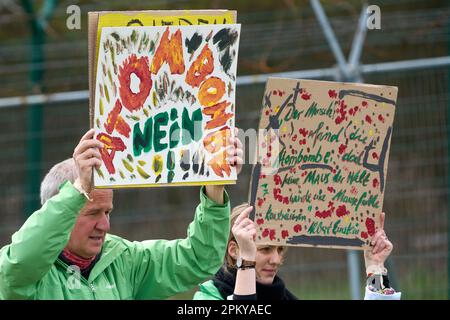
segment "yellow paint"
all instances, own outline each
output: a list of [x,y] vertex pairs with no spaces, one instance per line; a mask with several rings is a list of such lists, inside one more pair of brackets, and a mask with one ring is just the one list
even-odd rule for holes
[[282,133],[286,133],[288,130],[286,126],[283,126],[281,129]]
[[217,94],[217,88],[213,87],[215,88],[210,88],[206,91],[210,94],[213,95]]
[[346,218],[345,216],[343,220],[345,224],[348,224],[350,221],[350,219],[347,215]]
[[386,106],[386,105],[383,101],[381,105],[384,109]]
[[173,183],[155,184],[151,184],[129,185],[117,185],[99,186],[95,186],[96,189],[106,189],[127,188],[133,188],[154,187],[175,186],[193,186],[214,185],[221,185],[236,184],[236,180],[227,180],[223,181],[219,181],[197,182],[181,182]]
[[370,129],[368,133],[368,136],[371,137],[375,134],[374,133],[373,129]]
[[277,113],[278,113],[278,112],[280,108],[279,104],[278,106],[275,107],[274,112]]

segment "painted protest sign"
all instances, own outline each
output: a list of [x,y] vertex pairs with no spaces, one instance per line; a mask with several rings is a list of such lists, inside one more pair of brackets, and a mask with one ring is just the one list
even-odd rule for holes
[[103,164],[94,174],[95,187],[127,187],[188,184],[193,185],[212,183],[235,183],[236,170],[227,163],[226,148],[228,140],[234,129],[236,72],[240,25],[198,25],[196,26],[108,27],[102,28],[97,69],[95,92],[94,126],[97,138],[106,145],[101,152]]
[[252,175],[250,202],[255,208],[252,215],[258,226],[257,242],[281,245],[366,249],[378,225],[383,203],[393,122],[397,95],[397,87],[305,80],[269,78],[265,91],[259,129],[263,132],[258,143],[259,158]]

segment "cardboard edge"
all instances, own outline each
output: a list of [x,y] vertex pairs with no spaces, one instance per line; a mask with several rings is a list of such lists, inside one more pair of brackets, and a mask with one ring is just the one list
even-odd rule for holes
[[98,24],[99,14],[96,12],[88,12],[88,66],[88,71],[89,93],[89,112],[90,128],[93,128],[94,122],[95,95],[95,66],[94,64],[96,48],[96,41]]

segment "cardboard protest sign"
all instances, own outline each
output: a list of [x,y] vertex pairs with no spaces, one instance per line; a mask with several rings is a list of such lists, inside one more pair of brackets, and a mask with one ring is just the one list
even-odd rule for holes
[[97,138],[106,145],[101,151],[103,165],[94,174],[95,187],[127,187],[188,184],[195,185],[214,183],[235,183],[236,170],[227,163],[226,148],[234,127],[235,86],[240,25],[220,25],[134,27],[103,27],[99,50],[95,90],[94,126]]
[[269,78],[264,94],[262,111],[259,126],[261,138],[258,142],[259,158],[252,175],[250,202],[254,207],[253,217],[258,227],[257,242],[276,245],[309,246],[361,249],[367,248],[379,224],[379,216],[382,210],[397,93],[397,87],[306,80]]

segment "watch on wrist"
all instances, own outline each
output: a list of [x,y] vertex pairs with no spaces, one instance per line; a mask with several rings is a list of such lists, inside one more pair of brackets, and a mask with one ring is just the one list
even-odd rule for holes
[[243,270],[248,269],[255,268],[256,264],[256,261],[253,261],[242,259],[242,257],[238,257],[236,264],[237,268]]

